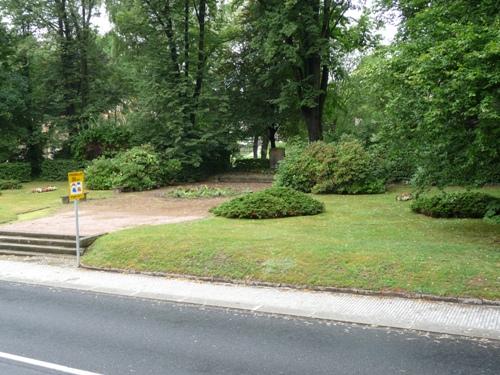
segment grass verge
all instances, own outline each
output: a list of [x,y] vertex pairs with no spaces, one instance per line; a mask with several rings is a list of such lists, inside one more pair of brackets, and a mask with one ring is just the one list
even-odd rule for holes
[[[143,271],[156,271],[240,280],[252,280],[308,286],[328,286],[400,291],[448,296],[500,299],[500,226],[477,219],[435,219],[412,213],[407,202],[397,202],[394,196],[405,187],[396,187],[381,195],[339,196],[316,196],[326,204],[326,212],[316,216],[266,220],[240,220],[220,218],[211,218],[195,222],[156,226],[140,227],[111,234],[99,239],[84,257],[84,265]],[[500,188],[484,189],[491,194],[500,195]]]
[[[34,182],[24,183],[22,189],[16,190],[3,190],[0,196],[0,223],[4,223],[17,220],[30,220],[49,215],[59,208],[63,207],[60,196],[67,195],[68,183],[62,182],[32,181]],[[92,191],[89,196],[91,199],[104,198],[112,195],[112,192],[100,191]],[[46,187],[47,186],[57,186],[57,191],[41,193],[32,193],[33,189],[39,187]]]

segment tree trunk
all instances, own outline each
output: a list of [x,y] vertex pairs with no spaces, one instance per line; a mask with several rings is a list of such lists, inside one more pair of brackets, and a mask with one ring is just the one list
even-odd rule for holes
[[205,29],[207,5],[206,0],[200,0],[199,8],[197,17],[199,26],[198,45],[198,58],[196,74],[196,79],[195,86],[193,94],[193,106],[191,116],[191,122],[194,126],[196,122],[196,112],[198,108],[199,98],[201,94],[203,83],[205,63],[206,58],[205,47]]
[[256,159],[258,158],[258,154],[259,138],[256,134],[253,139],[253,158]]
[[319,107],[312,108],[302,108],[302,112],[307,128],[308,132],[309,142],[319,141],[323,139],[322,119],[322,115],[321,111]]
[[261,155],[261,159],[265,160],[266,158],[267,160],[268,148],[269,142],[269,138],[267,134],[266,134],[262,136]]
[[276,147],[276,139],[277,127],[273,124],[272,126],[268,127],[269,141],[270,141],[271,149],[275,149]]

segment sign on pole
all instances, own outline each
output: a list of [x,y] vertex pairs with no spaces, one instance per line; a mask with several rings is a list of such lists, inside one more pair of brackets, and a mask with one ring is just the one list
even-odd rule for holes
[[83,188],[84,180],[84,173],[81,171],[77,172],[68,172],[69,192],[69,200],[72,201],[79,200],[84,198],[84,186]]
[[78,268],[80,264],[80,242],[79,227],[79,223],[78,200],[85,198],[84,187],[84,174],[81,170],[77,172],[72,172],[68,173],[69,191],[69,195],[68,193],[69,200],[74,202],[75,213],[76,241],[76,248],[77,264]]

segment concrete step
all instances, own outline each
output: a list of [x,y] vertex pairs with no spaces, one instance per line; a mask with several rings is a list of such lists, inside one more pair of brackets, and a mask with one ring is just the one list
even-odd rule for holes
[[62,258],[72,259],[74,258],[76,254],[76,249],[74,253],[70,254],[66,254],[44,253],[27,251],[23,250],[24,251],[8,250],[0,249],[0,255],[7,255],[25,257],[41,257],[39,256],[48,257]]
[[[18,232],[0,231],[0,254],[20,255],[47,254],[70,255],[76,255],[76,240],[75,236],[67,235],[38,233]],[[100,236],[86,236],[80,238],[80,251],[82,255],[87,248]]]
[[50,234],[44,233],[22,232],[8,231],[4,231],[0,230],[0,236],[17,237],[21,237],[40,238],[47,239],[70,240],[75,240],[75,236],[73,235]]
[[29,245],[35,245],[50,246],[70,248],[75,248],[75,239],[70,240],[66,239],[37,238],[33,237],[9,236],[4,236],[0,235],[0,242],[7,243],[11,243]]
[[[0,242],[0,250],[3,251],[27,252],[38,253],[63,254],[76,254],[76,249],[66,248],[68,247],[52,246],[43,245],[25,244],[14,243],[4,242]],[[81,253],[82,255],[85,249],[81,249]]]

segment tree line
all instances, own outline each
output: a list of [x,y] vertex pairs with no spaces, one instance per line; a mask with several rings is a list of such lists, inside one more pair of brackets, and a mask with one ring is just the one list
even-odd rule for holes
[[[250,139],[276,148],[276,138],[335,141],[348,134],[359,139],[378,156],[382,155],[402,177],[413,178],[421,184],[482,183],[499,180],[499,18],[495,0],[465,1],[378,0],[372,9],[362,8],[357,2],[348,0],[230,0],[106,0],[0,0],[0,9],[4,21],[0,27],[0,161],[28,160],[34,175],[38,174],[44,151],[49,147],[60,158],[107,156],[134,145],[149,144],[165,159],[178,161],[187,172],[216,164],[234,154],[237,140]],[[380,44],[379,18],[397,13],[400,23],[396,39],[389,45]],[[104,4],[114,27],[110,32],[100,36],[92,20]]]

